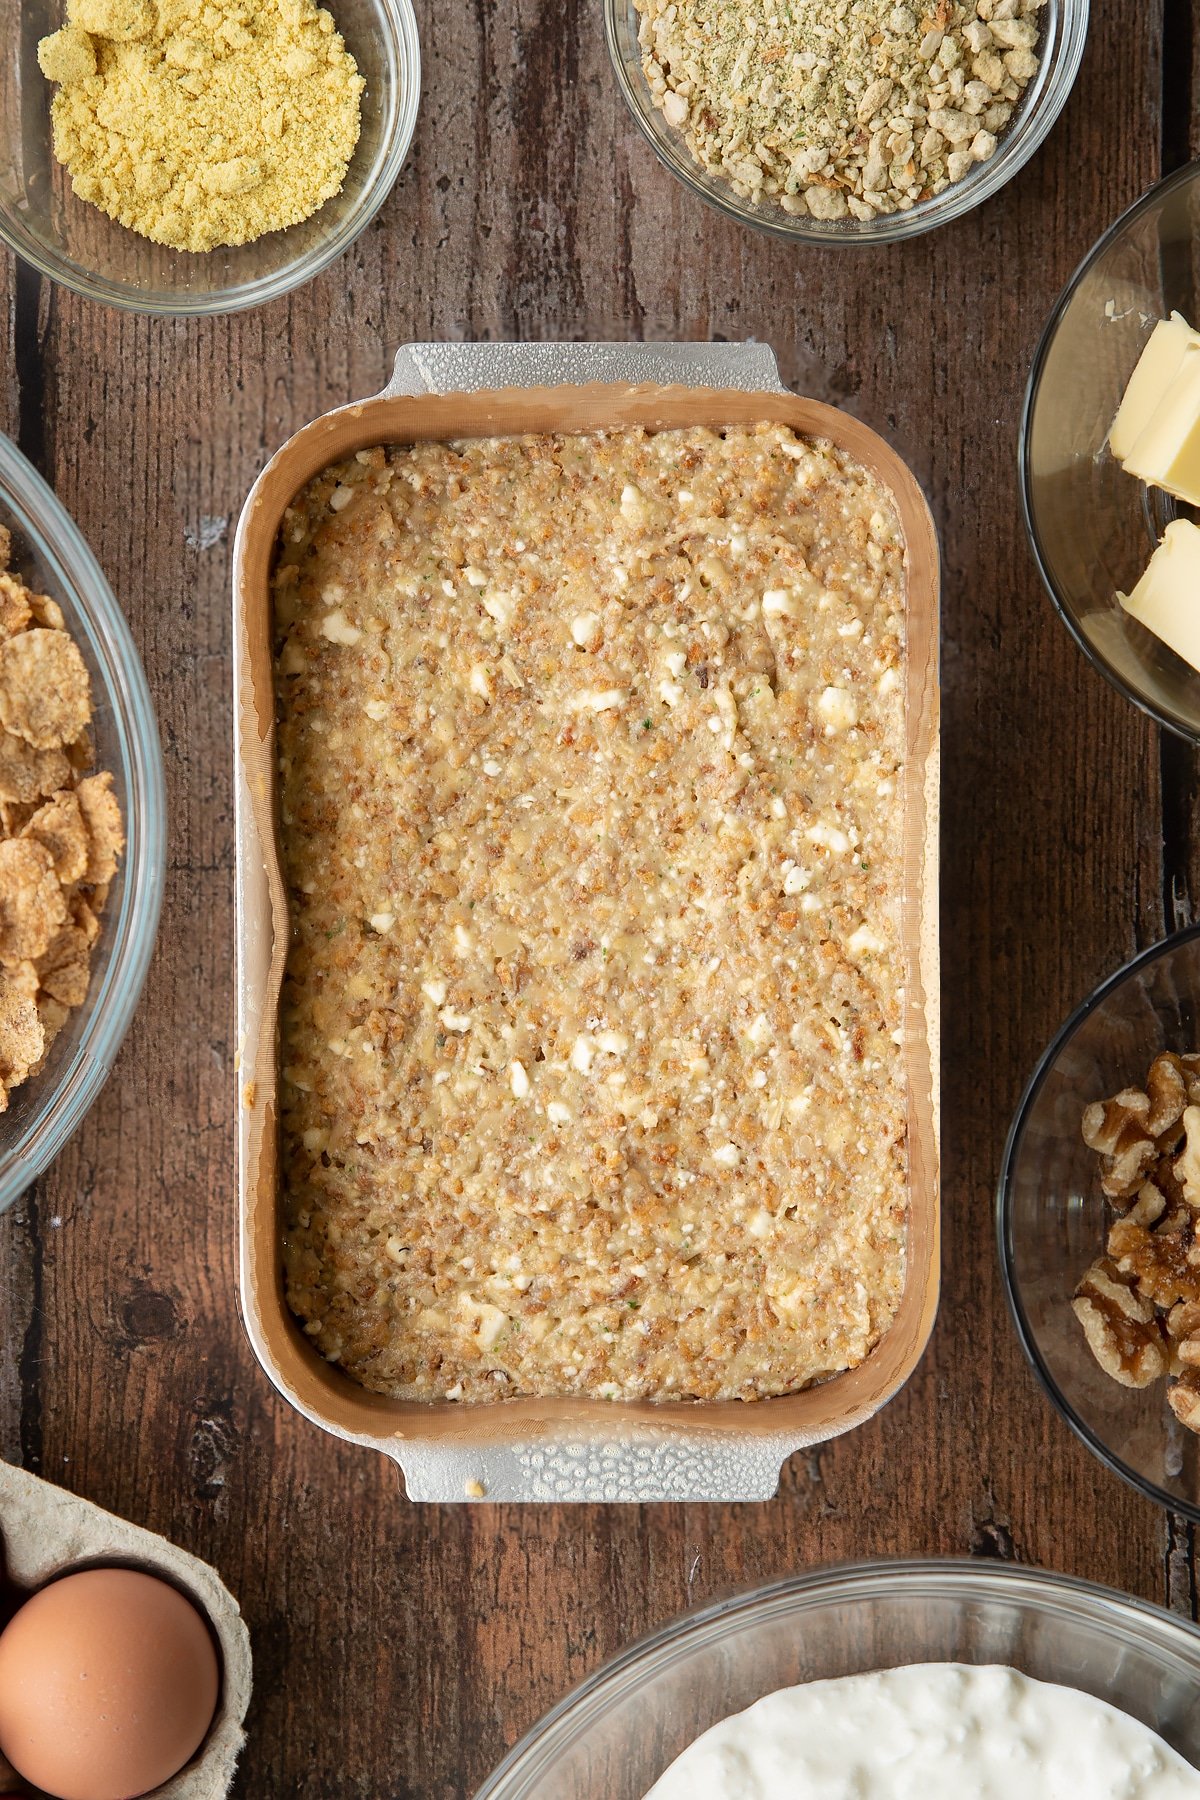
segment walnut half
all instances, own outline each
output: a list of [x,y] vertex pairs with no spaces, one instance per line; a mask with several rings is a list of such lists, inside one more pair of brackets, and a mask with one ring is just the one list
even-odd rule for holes
[[1200,1371],[1190,1370],[1168,1390],[1168,1401],[1180,1423],[1193,1432],[1200,1434]]
[[1196,1216],[1188,1206],[1181,1206],[1163,1216],[1152,1229],[1138,1222],[1133,1213],[1114,1222],[1107,1239],[1107,1253],[1122,1278],[1133,1283],[1140,1297],[1164,1312],[1181,1302],[1200,1302],[1200,1247],[1196,1240]]
[[1122,1386],[1141,1389],[1168,1374],[1175,1378],[1167,1399],[1179,1421],[1200,1436],[1200,1055],[1165,1052],[1150,1065],[1144,1090],[1131,1087],[1084,1109],[1081,1135],[1100,1160],[1100,1184],[1116,1217],[1108,1232],[1105,1256],[1091,1266],[1071,1302],[1093,1356],[1104,1371]]
[[1122,1091],[1107,1101],[1094,1103],[1084,1113],[1082,1127],[1084,1142],[1101,1157],[1101,1185],[1106,1196],[1114,1201],[1130,1198],[1136,1193],[1157,1153],[1155,1142],[1147,1128],[1151,1102],[1145,1093],[1131,1088]]
[[1102,1369],[1121,1385],[1132,1388],[1145,1388],[1168,1372],[1167,1334],[1153,1304],[1136,1292],[1131,1280],[1125,1279],[1112,1261],[1106,1258],[1096,1262],[1081,1281],[1072,1303],[1091,1352]]
[[[1153,1164],[1176,1151],[1186,1126],[1186,1112],[1200,1103],[1200,1057],[1166,1052],[1156,1057],[1147,1074],[1145,1090],[1128,1086],[1108,1100],[1093,1103],[1085,1109],[1082,1122],[1083,1139],[1101,1158],[1101,1184],[1105,1194],[1114,1204],[1133,1198]],[[1195,1203],[1200,1209],[1200,1182]]]
[[1186,1137],[1183,1150],[1174,1164],[1173,1173],[1182,1191],[1182,1196],[1188,1206],[1200,1212],[1200,1105],[1189,1104],[1183,1112],[1182,1117]]

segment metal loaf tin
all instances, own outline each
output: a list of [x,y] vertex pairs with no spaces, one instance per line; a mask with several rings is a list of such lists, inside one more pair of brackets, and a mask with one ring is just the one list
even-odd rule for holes
[[[240,1076],[238,1114],[242,1308],[255,1353],[275,1386],[308,1418],[342,1438],[380,1450],[400,1464],[411,1499],[445,1502],[468,1499],[566,1501],[747,1500],[771,1497],[787,1455],[860,1425],[888,1401],[911,1374],[929,1336],[937,1304],[939,1219],[938,1074],[938,557],[934,527],[917,482],[895,451],[851,416],[784,390],[771,351],[756,345],[442,345],[412,345],[400,351],[392,381],[381,395],[331,412],[300,431],[270,460],[248,497],[236,534],[233,580],[235,671]],[[377,443],[641,425],[651,428],[776,421],[845,447],[879,476],[898,502],[908,547],[904,941],[910,1161],[910,1231],[906,1284],[895,1322],[863,1365],[794,1395],[757,1402],[669,1403],[518,1399],[483,1405],[399,1402],[365,1391],[319,1357],[292,1317],[285,1302],[280,1249],[276,1098],[277,1008],[289,928],[274,825],[275,745],[268,574],[280,519],[296,492],[327,463]]]

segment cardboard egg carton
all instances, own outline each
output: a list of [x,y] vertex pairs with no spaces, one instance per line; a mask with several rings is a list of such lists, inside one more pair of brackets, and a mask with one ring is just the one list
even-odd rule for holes
[[[216,1716],[196,1756],[170,1781],[153,1790],[153,1800],[224,1800],[244,1738],[243,1724],[251,1692],[251,1657],[249,1635],[236,1602],[212,1568],[152,1532],[135,1526],[16,1467],[0,1462],[0,1624],[6,1623],[15,1601],[76,1566],[123,1565],[161,1576],[188,1595],[208,1621],[218,1644],[221,1662],[221,1685]],[[28,1788],[0,1757],[0,1795],[24,1793]]]

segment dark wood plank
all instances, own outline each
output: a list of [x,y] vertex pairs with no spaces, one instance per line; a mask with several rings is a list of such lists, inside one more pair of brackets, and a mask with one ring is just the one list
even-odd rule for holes
[[[0,1233],[4,1234],[0,1251],[0,1387],[0,1457],[12,1461],[21,1461],[23,1418],[35,1399],[33,1372],[24,1353],[38,1285],[34,1244],[27,1207],[19,1205],[8,1220],[0,1220]],[[14,441],[19,434],[20,395],[15,344],[17,268],[11,256],[0,258],[0,316],[3,320],[3,349],[0,355],[0,429]]]
[[[1163,832],[1163,893],[1166,922],[1171,930],[1192,924],[1200,917],[1200,759],[1192,748],[1166,733],[1160,743]],[[1168,0],[1164,8],[1162,146],[1164,175],[1183,165],[1200,150],[1200,37],[1190,0]],[[1200,1602],[1195,1526],[1174,1516],[1169,1523],[1167,1566],[1168,1606],[1195,1620]]]
[[[1023,545],[1013,447],[1025,372],[1054,294],[1095,237],[1157,174],[1162,150],[1160,8],[1116,0],[1097,11],[1080,85],[1059,128],[1029,170],[985,209],[938,235],[880,254],[796,250],[737,231],[676,188],[622,112],[590,1],[483,0],[451,8],[422,0],[425,105],[414,156],[376,229],[305,293],[249,317],[179,324],[125,318],[25,284],[14,314],[10,265],[0,271],[26,363],[43,370],[50,409],[38,454],[114,580],[146,660],[163,724],[171,808],[170,870],[160,946],[142,1008],[103,1102],[31,1199],[0,1221],[0,1450],[210,1556],[240,1596],[256,1639],[257,1688],[240,1794],[463,1796],[538,1713],[630,1636],[724,1589],[829,1559],[897,1552],[1017,1556],[1190,1605],[1189,1536],[1101,1471],[1036,1392],[1005,1315],[992,1250],[991,1199],[1005,1128],[1031,1063],[1064,1014],[1102,974],[1163,930],[1163,812],[1157,735],[1088,669],[1053,617]],[[272,1396],[237,1322],[234,1272],[232,910],[228,577],[231,528],[252,475],[285,434],[333,403],[378,389],[397,343],[430,336],[758,337],[776,346],[786,378],[879,424],[903,445],[929,487],[945,542],[945,1296],[935,1342],[909,1389],[871,1426],[791,1464],[775,1503],[740,1508],[462,1510],[410,1508],[389,1465],[317,1434]],[[1175,770],[1169,856],[1192,904],[1195,795]],[[0,419],[21,420],[9,338]]]

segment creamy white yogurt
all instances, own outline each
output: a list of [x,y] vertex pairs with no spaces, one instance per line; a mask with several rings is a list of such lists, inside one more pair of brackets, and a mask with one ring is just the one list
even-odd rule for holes
[[646,1800],[1200,1800],[1200,1774],[1145,1726],[1107,1703],[1069,1687],[1040,1682],[1006,1667],[924,1664],[801,1685],[774,1693],[710,1729],[688,1748],[657,1782]]

